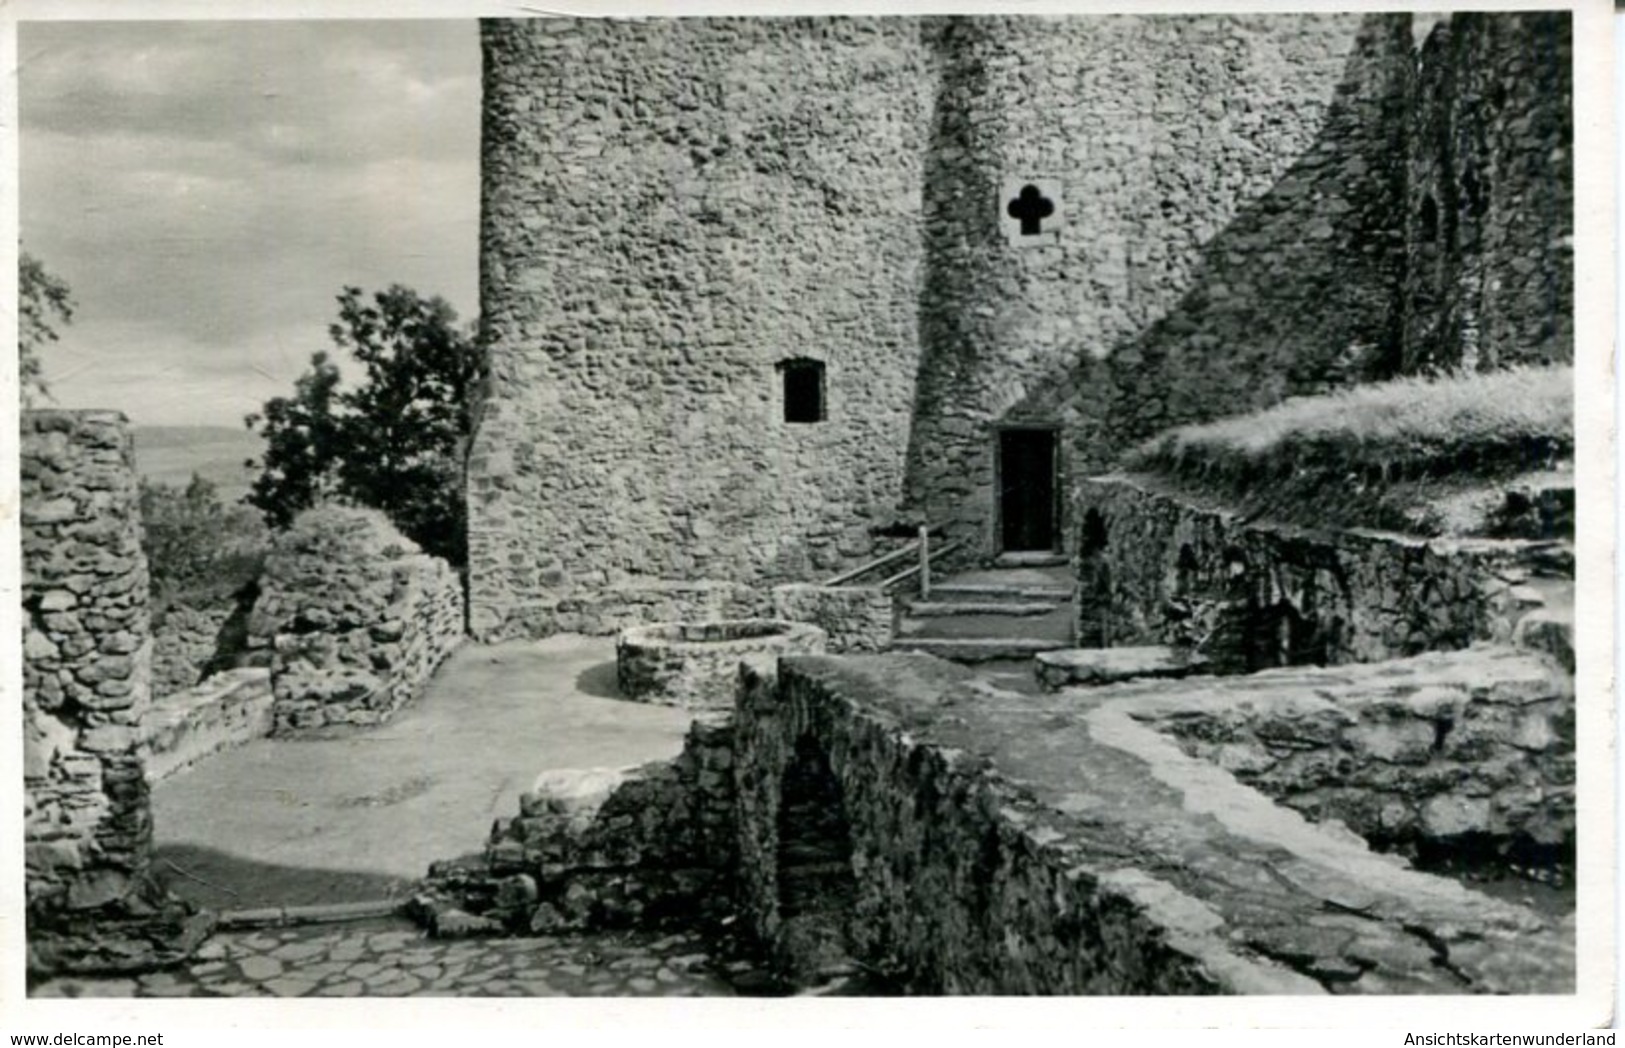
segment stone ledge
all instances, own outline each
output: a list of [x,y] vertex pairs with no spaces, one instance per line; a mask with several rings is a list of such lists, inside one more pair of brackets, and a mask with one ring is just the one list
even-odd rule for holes
[[278,907],[269,907],[223,911],[218,916],[217,930],[229,930],[264,927],[280,927],[358,921],[398,915],[404,911],[406,903],[396,898]]
[[1201,672],[1207,661],[1195,653],[1165,646],[1132,646],[1117,648],[1091,649],[1068,649],[1038,653],[1034,658],[1035,675],[1041,687],[1051,691],[1073,685],[1098,685],[1139,678],[1178,678]]
[[142,720],[142,730],[150,749],[145,771],[149,782],[157,782],[213,754],[269,734],[272,726],[272,696],[269,669],[248,668],[223,672],[183,692],[173,694],[155,703]]

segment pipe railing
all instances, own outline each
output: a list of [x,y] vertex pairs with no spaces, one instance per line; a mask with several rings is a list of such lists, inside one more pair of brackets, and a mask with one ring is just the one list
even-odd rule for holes
[[912,578],[919,578],[921,598],[928,597],[931,584],[931,561],[954,551],[964,545],[963,540],[956,540],[933,548],[930,537],[930,525],[921,525],[918,530],[918,537],[915,541],[831,578],[822,584],[828,587],[835,587],[850,583],[881,568],[890,566],[912,557],[916,558],[914,564],[880,581],[876,588],[886,589]]
[[920,555],[918,563],[878,583],[877,588],[885,589],[916,576],[920,578],[920,596],[923,600],[929,597],[930,581],[930,559],[951,553],[964,545],[964,540],[956,540],[931,550],[926,543],[917,543],[909,549],[918,549]]

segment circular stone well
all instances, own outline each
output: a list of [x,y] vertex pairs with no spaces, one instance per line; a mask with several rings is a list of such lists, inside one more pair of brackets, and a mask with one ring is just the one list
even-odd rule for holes
[[825,651],[826,632],[814,625],[783,620],[750,619],[702,623],[665,623],[627,628],[620,633],[617,645],[617,684],[623,699],[695,709],[725,709],[734,706],[740,659],[753,654],[821,654]]

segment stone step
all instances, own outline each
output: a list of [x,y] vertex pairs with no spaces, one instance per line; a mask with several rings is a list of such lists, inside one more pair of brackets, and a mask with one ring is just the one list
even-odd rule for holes
[[942,601],[913,601],[906,606],[907,614],[921,619],[936,616],[969,615],[1035,616],[1047,614],[1058,610],[1061,605],[1056,601],[1018,601],[968,600]]
[[933,601],[946,602],[972,601],[986,603],[1014,603],[1043,601],[1064,602],[1071,600],[1073,592],[1071,585],[1046,584],[944,583],[931,587],[930,594]]
[[1571,674],[1575,673],[1575,659],[1573,639],[1574,618],[1572,605],[1560,606],[1538,608],[1524,615],[1518,622],[1514,632],[1514,641],[1523,647],[1549,654]]
[[1071,605],[1056,605],[1043,614],[1015,615],[1000,613],[967,613],[921,617],[905,615],[899,618],[896,625],[896,637],[912,639],[940,638],[951,639],[1022,638],[1049,639],[1075,646],[1073,612]]
[[1035,568],[1064,566],[1069,563],[1066,555],[1045,551],[1040,552],[1008,552],[998,555],[994,562],[995,568]]
[[915,637],[895,639],[891,647],[892,651],[930,654],[953,661],[971,663],[1008,659],[1024,659],[1043,652],[1067,647],[1069,642],[1034,638],[931,638]]
[[1034,657],[1034,674],[1043,690],[1055,691],[1068,686],[1092,686],[1139,678],[1177,678],[1204,671],[1208,661],[1201,656],[1166,646],[1133,646],[1131,647],[1083,649],[1073,648],[1041,652]]

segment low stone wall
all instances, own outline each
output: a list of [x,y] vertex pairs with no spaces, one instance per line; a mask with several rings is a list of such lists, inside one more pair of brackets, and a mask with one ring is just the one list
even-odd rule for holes
[[264,668],[244,668],[224,671],[199,684],[156,701],[143,719],[143,734],[149,747],[145,773],[152,784],[187,768],[207,756],[270,734],[273,725],[270,671]]
[[707,580],[691,581],[664,580],[607,584],[588,593],[563,599],[552,605],[516,609],[498,626],[474,624],[473,636],[485,644],[516,636],[542,637],[561,632],[606,636],[632,626],[678,621],[712,621],[768,617],[773,614],[771,598],[762,588],[742,583]]
[[748,657],[823,653],[826,640],[824,632],[815,626],[770,618],[700,623],[670,623],[630,628],[623,631],[617,644],[617,686],[624,699],[690,708],[719,710],[732,708],[737,693],[740,661]]
[[813,584],[789,584],[775,587],[772,592],[773,614],[777,618],[814,624],[827,634],[827,651],[832,654],[852,654],[880,652],[888,649],[894,637],[897,612],[892,594],[874,586],[825,586]]
[[545,772],[520,800],[519,816],[497,821],[483,853],[435,866],[414,905],[436,934],[448,936],[483,931],[538,932],[690,923],[723,916],[731,904],[734,855],[732,730],[726,720],[695,720],[680,757],[631,769],[576,769]]
[[1242,678],[1191,679],[1182,689],[1132,697],[1133,715],[1172,734],[1186,752],[1215,762],[1244,782],[1316,821],[1336,820],[1375,845],[1427,852],[1440,848],[1484,848],[1516,856],[1557,856],[1573,862],[1575,838],[1573,681],[1524,651],[1491,647],[1329,672],[1286,668]]
[[39,411],[21,416],[20,483],[22,567],[24,856],[29,969],[36,972],[128,970],[176,960],[207,931],[208,922],[164,894],[148,876],[152,828],[141,725],[150,703],[150,642],[147,564],[142,550],[133,443],[123,415],[104,411]]
[[422,553],[374,511],[325,506],[303,514],[276,541],[267,559],[250,625],[252,635],[275,637],[271,663],[275,732],[284,735],[341,726],[380,724],[416,697],[437,667],[463,639],[463,593],[456,573],[446,562]]
[[198,607],[181,604],[170,606],[154,617],[153,632],[152,683],[154,696],[159,698],[190,689],[202,680],[217,656],[221,631],[237,610],[233,604]]
[[1079,642],[1082,647],[1157,643],[1196,648],[1218,672],[1241,672],[1286,665],[1368,662],[1510,638],[1519,617],[1543,598],[1529,587],[1543,544],[1517,541],[1424,539],[1365,531],[1323,532],[1247,520],[1232,511],[1167,491],[1147,476],[1106,476],[1082,481],[1076,493]]

